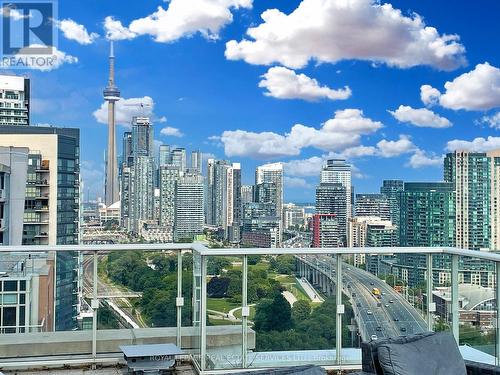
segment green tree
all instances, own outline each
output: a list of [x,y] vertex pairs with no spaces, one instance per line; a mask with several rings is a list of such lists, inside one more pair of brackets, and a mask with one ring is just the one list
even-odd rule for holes
[[295,270],[295,258],[290,255],[280,255],[275,257],[271,257],[269,261],[270,265],[269,269],[281,274],[293,274]]
[[273,299],[266,299],[257,305],[256,310],[256,314],[254,320],[254,326],[257,331],[269,331],[273,330],[278,331],[283,331],[291,328],[293,324],[292,322],[291,309],[290,305],[286,299],[278,292]]
[[223,271],[232,268],[232,265],[231,261],[226,258],[228,257],[210,257],[207,264],[207,273],[211,275],[221,275]]
[[292,317],[295,324],[296,324],[305,320],[310,316],[311,312],[311,308],[310,303],[306,300],[297,300],[292,307]]

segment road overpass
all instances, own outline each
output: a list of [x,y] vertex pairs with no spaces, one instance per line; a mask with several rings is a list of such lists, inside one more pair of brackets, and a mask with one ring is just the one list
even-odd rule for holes
[[[343,283],[343,292],[351,301],[360,336],[364,340],[369,340],[371,336],[375,334],[378,338],[390,337],[427,331],[427,323],[417,310],[412,306],[398,293],[386,283],[371,273],[344,263],[342,267]],[[326,255],[315,255],[303,256],[296,256],[298,263],[298,272],[301,277],[306,277],[324,293],[328,295],[333,295],[335,291],[336,275],[336,260]],[[372,292],[373,288],[378,288],[382,294],[380,299],[376,298]]]

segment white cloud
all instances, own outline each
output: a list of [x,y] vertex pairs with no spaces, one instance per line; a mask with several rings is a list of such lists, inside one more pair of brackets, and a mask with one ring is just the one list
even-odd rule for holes
[[232,157],[236,156],[245,157],[252,157],[258,159],[270,159],[274,158],[299,155],[301,149],[300,145],[295,145],[290,142],[288,137],[272,132],[265,132],[257,133],[239,130],[233,131],[224,131],[220,139],[224,146],[225,156]]
[[184,134],[177,128],[168,126],[161,129],[160,133],[165,136],[179,137],[179,138],[184,136]]
[[493,108],[500,107],[500,69],[490,65],[487,61],[486,63],[476,65],[475,69],[456,78],[452,81],[445,84],[445,93],[440,96],[439,101],[440,105],[446,108],[457,110],[461,109],[468,110],[488,110]]
[[426,26],[422,18],[416,14],[405,16],[400,10],[393,8],[391,4],[383,4],[374,0],[345,0],[341,1],[303,0],[295,10],[288,15],[277,9],[268,9],[262,13],[263,24],[247,29],[248,38],[239,42],[232,40],[226,44],[226,57],[231,60],[243,60],[252,64],[266,64],[278,63],[291,68],[302,68],[311,60],[332,63],[348,59],[364,60],[404,68],[420,65],[427,65],[443,70],[451,70],[465,64],[465,50],[457,35],[440,34],[434,27]]
[[438,115],[432,111],[426,108],[415,109],[409,106],[400,105],[396,111],[389,111],[397,120],[401,122],[410,123],[418,127],[443,128],[447,128],[452,126],[452,123],[447,119]]
[[321,170],[324,160],[323,158],[316,156],[306,159],[302,159],[292,160],[288,162],[284,163],[284,168],[285,174],[292,176],[298,176],[302,177],[311,176],[318,176]]
[[356,158],[360,157],[373,156],[377,154],[377,148],[372,146],[367,146],[359,145],[361,146],[357,146],[349,148],[343,151],[339,156],[348,159]]
[[110,16],[107,16],[104,21],[104,27],[106,34],[106,38],[109,40],[129,40],[135,38],[137,35],[124,26],[122,25],[121,21],[117,20]]
[[[78,62],[78,58],[59,50],[55,47],[52,47],[52,55],[42,54],[34,54],[30,51],[25,54],[22,48],[14,58],[18,67],[21,67],[27,69],[43,71],[45,72],[57,69],[65,64],[73,64]],[[47,46],[37,44],[33,44],[28,47],[28,49],[36,49],[34,48],[46,49]],[[23,60],[23,66],[18,62]],[[4,66],[1,68],[8,68],[8,66]]]
[[446,148],[449,151],[462,151],[481,152],[485,152],[500,149],[500,137],[489,136],[488,138],[479,137],[474,139],[470,141],[456,139],[448,142]]
[[239,9],[250,9],[254,0],[169,0],[167,8],[159,6],[156,11],[149,15],[132,21],[127,29],[120,21],[115,20],[111,17],[106,18],[105,23],[108,39],[118,40],[123,39],[131,39],[141,35],[151,35],[155,41],[165,43],[172,42],[184,37],[188,37],[198,32],[208,39],[217,39],[222,28],[233,21],[233,15],[232,11]]
[[65,19],[60,21],[56,21],[56,25],[63,33],[63,34],[67,39],[76,41],[80,44],[85,45],[92,44],[99,36],[99,34],[93,32],[89,33],[86,28],[82,25],[77,23],[71,19]]
[[[127,127],[131,126],[132,117],[137,116],[153,117],[154,103],[153,99],[147,95],[141,98],[136,98],[122,99],[116,102],[116,123]],[[108,105],[105,101],[98,110],[93,112],[93,115],[99,123],[107,124],[108,120]]]
[[371,134],[383,127],[382,123],[378,121],[374,121],[364,116],[363,111],[356,109],[337,110],[334,117],[324,123],[324,128],[326,131],[338,133],[365,134]]
[[284,181],[285,187],[288,188],[295,188],[308,189],[312,188],[312,185],[308,183],[305,179],[301,178],[285,176]]
[[353,178],[360,179],[364,179],[369,177],[368,175],[363,173],[358,167],[352,164],[351,165],[351,169]]
[[318,129],[300,124],[294,125],[289,132],[283,135],[272,132],[256,133],[243,130],[225,131],[220,139],[224,146],[226,156],[230,157],[237,156],[243,157],[247,156],[259,159],[267,159],[299,155],[303,148],[311,147],[325,151],[340,152],[346,149],[360,144],[361,135],[374,133],[383,126],[380,122],[364,117],[363,111],[356,109],[337,110],[334,117],[326,122]]
[[422,85],[420,89],[420,93],[421,99],[424,105],[429,106],[431,106],[439,103],[439,99],[441,95],[441,93],[435,88],[429,85]]
[[483,116],[479,121],[479,123],[483,123],[488,125],[491,128],[495,129],[500,130],[500,112],[498,112],[494,114],[489,116]]
[[399,140],[395,141],[389,141],[384,139],[377,143],[378,153],[381,157],[387,158],[394,157],[407,153],[409,153],[416,150],[417,148],[413,143],[409,137],[405,135],[400,135]]
[[282,99],[301,99],[309,101],[313,101],[321,99],[340,100],[346,99],[350,97],[352,93],[348,85],[341,89],[332,89],[326,86],[321,86],[316,79],[313,79],[304,74],[298,74],[294,71],[283,67],[272,67],[262,77],[259,86],[268,90],[264,95]]
[[426,167],[438,167],[442,166],[444,155],[439,156],[434,154],[428,155],[423,151],[419,149],[417,149],[410,159],[407,165],[415,169]]

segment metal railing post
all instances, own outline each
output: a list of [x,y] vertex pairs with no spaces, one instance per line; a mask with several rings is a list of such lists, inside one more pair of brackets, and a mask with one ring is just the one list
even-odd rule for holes
[[459,255],[452,255],[451,274],[451,296],[452,302],[451,300],[452,320],[452,332],[458,344],[459,340],[459,314],[458,297],[459,299],[458,292],[458,271]]
[[496,296],[496,338],[495,343],[496,361],[496,365],[499,366],[500,364],[500,302],[499,304],[500,298],[500,289],[499,285],[500,279],[500,265],[497,261],[495,264],[496,268],[496,292],[495,290]]
[[433,296],[432,292],[433,288],[433,273],[432,254],[428,253],[427,256],[427,286],[426,290],[427,298],[427,328],[429,331],[433,331],[434,322],[433,321],[433,314],[436,310],[435,305],[433,301]]
[[342,303],[342,255],[338,254],[336,256],[336,309],[337,313],[336,320],[336,362],[338,366],[341,366],[342,358],[342,316],[344,313],[344,306]]
[[249,310],[247,298],[248,280],[248,256],[244,254],[243,258],[242,271],[242,367],[247,369],[247,362],[248,340],[248,322]]
[[207,261],[206,256],[200,254],[201,260],[201,295],[200,328],[201,326],[200,335],[200,356],[201,354],[200,362],[200,367],[203,372],[206,368],[206,344],[207,310],[207,284],[206,280],[207,276],[207,269],[206,265]]
[[177,314],[177,320],[176,341],[177,345],[180,349],[182,345],[182,332],[181,334],[182,326],[182,308],[184,305],[184,299],[182,293],[182,279],[183,275],[182,254],[182,250],[177,251],[177,296],[176,300]]
[[97,350],[97,325],[98,323],[97,318],[99,305],[98,296],[98,279],[97,275],[98,271],[98,251],[94,250],[93,253],[93,296],[92,300],[91,305],[93,312],[92,337],[92,355],[93,363],[92,367],[95,369],[96,364]]

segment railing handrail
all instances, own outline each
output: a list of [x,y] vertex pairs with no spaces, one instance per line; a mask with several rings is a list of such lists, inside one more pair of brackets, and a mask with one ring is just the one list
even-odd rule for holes
[[120,251],[129,251],[133,250],[148,251],[162,251],[191,250],[196,252],[203,256],[232,256],[255,255],[326,255],[330,254],[351,255],[355,254],[376,255],[405,254],[441,254],[456,255],[475,258],[497,262],[500,262],[500,253],[462,249],[454,247],[352,247],[326,248],[218,248],[214,249],[206,247],[203,243],[196,242],[194,243],[158,243],[150,244],[138,243],[116,244],[82,245],[40,245],[0,246],[0,253],[7,252],[24,252],[28,253],[54,251],[81,251],[85,252]]

